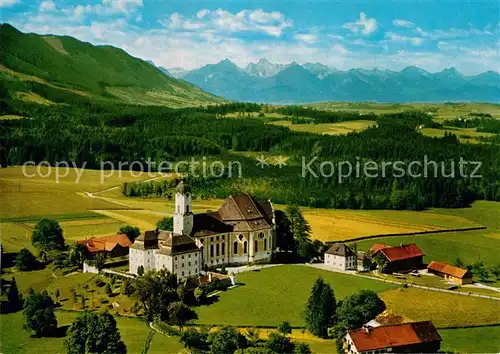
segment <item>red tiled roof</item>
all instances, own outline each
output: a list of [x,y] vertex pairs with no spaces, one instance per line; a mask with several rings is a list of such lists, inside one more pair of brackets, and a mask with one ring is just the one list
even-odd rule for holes
[[87,240],[80,240],[76,243],[87,247],[88,251],[92,253],[103,252],[105,251],[110,252],[118,245],[122,247],[131,247],[132,243],[126,234],[116,234],[107,236],[91,238]]
[[387,248],[392,247],[384,244],[375,244],[370,248],[370,252],[373,253],[374,253],[379,250],[385,248]]
[[395,348],[429,342],[441,341],[441,337],[434,326],[431,321],[424,321],[422,322],[408,323],[370,328],[368,331],[364,328],[353,330],[349,330],[348,333],[358,351],[362,352],[387,348]]
[[412,258],[422,256],[424,255],[423,251],[415,244],[410,244],[404,245],[399,246],[382,248],[374,253],[381,252],[386,257],[389,262],[392,262],[400,260]]
[[428,269],[440,272],[457,278],[472,277],[472,276],[468,270],[460,268],[444,263],[434,261],[430,261],[432,262],[427,266]]

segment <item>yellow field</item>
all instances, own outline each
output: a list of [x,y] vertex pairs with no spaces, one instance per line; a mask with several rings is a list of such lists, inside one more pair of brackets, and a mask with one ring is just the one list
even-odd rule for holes
[[294,131],[305,132],[320,134],[336,135],[347,134],[351,132],[361,131],[370,127],[376,124],[374,121],[366,120],[360,120],[337,123],[304,124],[292,124],[291,121],[284,120],[282,121],[275,121],[268,123],[271,124],[288,127],[290,129]]
[[308,220],[311,226],[313,238],[323,241],[333,241],[349,239],[372,235],[405,233],[437,230],[451,228],[463,228],[481,226],[473,221],[456,216],[436,214],[428,212],[399,211],[383,210],[343,210],[321,209],[303,208],[303,216]]
[[405,289],[401,288],[386,291],[380,294],[388,309],[394,313],[401,315],[413,321],[427,320],[432,319],[433,323],[438,327],[463,326],[482,324],[489,324],[500,323],[500,311],[498,311],[498,301],[445,293],[412,288]]

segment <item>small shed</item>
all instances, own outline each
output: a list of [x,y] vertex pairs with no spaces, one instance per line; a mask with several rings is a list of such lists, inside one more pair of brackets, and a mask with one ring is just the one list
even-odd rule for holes
[[470,284],[473,282],[473,278],[472,273],[468,270],[453,266],[443,262],[431,261],[427,267],[428,271],[439,276],[451,281],[457,285]]

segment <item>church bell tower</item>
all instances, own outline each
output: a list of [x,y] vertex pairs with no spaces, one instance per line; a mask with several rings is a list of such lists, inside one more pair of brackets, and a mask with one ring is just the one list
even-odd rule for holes
[[193,215],[191,205],[192,198],[190,186],[181,181],[176,188],[175,201],[175,210],[173,218],[173,231],[174,235],[190,235],[192,231],[193,227]]

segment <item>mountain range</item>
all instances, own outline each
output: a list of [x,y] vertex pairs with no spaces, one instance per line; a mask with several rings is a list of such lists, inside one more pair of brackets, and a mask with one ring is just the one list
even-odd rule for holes
[[229,60],[225,59],[216,64],[206,65],[198,69],[186,72],[176,70],[176,77],[181,78],[215,95],[234,100],[274,103],[302,103],[316,101],[366,101],[389,102],[424,102],[469,101],[500,102],[500,75],[492,70],[473,76],[465,76],[453,67],[436,73],[431,73],[412,65],[400,71],[373,69],[353,69],[346,71],[337,70],[320,63],[308,63],[301,65],[294,62],[287,64],[275,64],[265,59],[249,64],[244,68],[240,68]]
[[68,36],[41,35],[21,32],[9,24],[0,24],[0,79],[3,89],[8,91],[10,96],[45,104],[77,100],[96,100],[112,102],[181,107],[200,105],[224,101],[220,98],[212,95],[185,81],[172,78],[169,72],[165,72],[149,62],[133,57],[121,49],[110,46],[95,46]]

